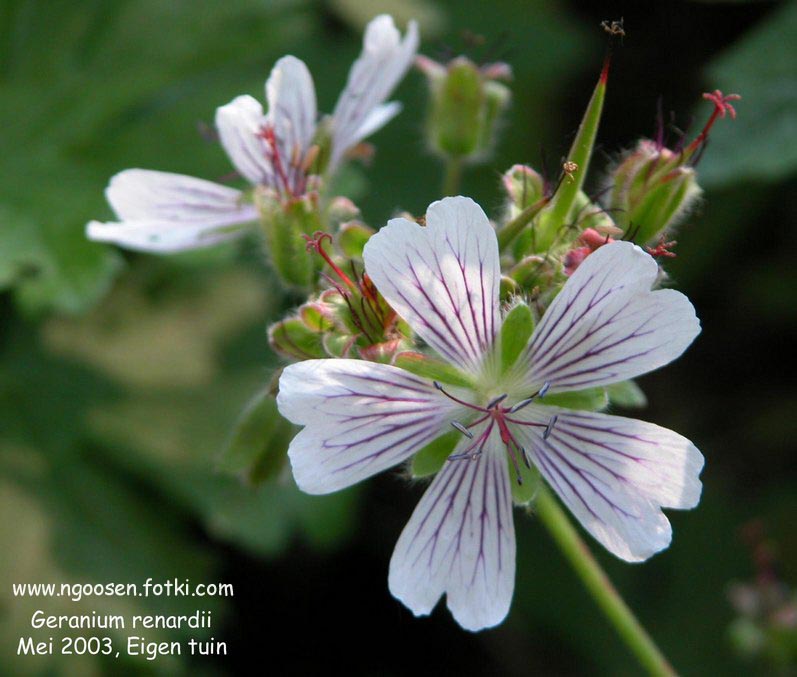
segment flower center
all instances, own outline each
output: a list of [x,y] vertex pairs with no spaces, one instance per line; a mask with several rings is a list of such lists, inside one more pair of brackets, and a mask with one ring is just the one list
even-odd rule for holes
[[[493,398],[483,407],[465,401],[447,392],[439,382],[433,381],[434,386],[448,398],[468,409],[478,412],[477,418],[466,425],[458,421],[452,421],[451,425],[472,441],[464,450],[448,457],[449,461],[464,460],[474,460],[481,455],[495,427],[498,431],[501,440],[505,446],[514,467],[518,484],[522,485],[523,481],[519,465],[518,458],[522,459],[527,468],[531,467],[530,457],[524,446],[519,443],[511,428],[516,425],[543,428],[542,438],[547,440],[558,418],[554,414],[547,423],[526,422],[512,416],[538,398],[542,399],[550,387],[550,383],[546,382],[537,392],[511,406],[503,406],[509,394],[505,393]],[[488,423],[476,437],[471,429],[486,422]]]

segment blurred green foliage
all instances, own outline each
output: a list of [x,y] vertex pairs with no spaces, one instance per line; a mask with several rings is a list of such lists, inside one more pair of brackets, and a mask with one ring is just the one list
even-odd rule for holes
[[[498,207],[499,173],[518,161],[538,164],[541,142],[564,154],[590,89],[573,91],[573,82],[593,82],[601,59],[601,33],[571,6],[549,0],[520,4],[509,0],[433,3],[420,0],[331,1],[193,0],[5,0],[0,6],[0,287],[0,516],[0,662],[11,674],[116,672],[120,666],[16,658],[7,650],[27,627],[34,606],[9,597],[11,581],[133,581],[174,576],[201,581],[221,580],[231,559],[272,560],[301,544],[322,556],[349,543],[361,530],[381,546],[382,528],[362,527],[381,500],[358,489],[327,497],[304,497],[283,471],[258,488],[235,476],[246,466],[247,443],[272,424],[268,398],[232,432],[242,410],[269,382],[278,363],[267,347],[265,327],[293,303],[278,290],[256,241],[170,258],[127,255],[83,238],[85,222],[112,216],[101,191],[111,174],[128,167],[146,167],[217,179],[232,169],[206,126],[217,106],[244,92],[259,97],[272,62],[286,52],[306,60],[317,84],[320,109],[330,111],[359,47],[361,26],[378,10],[421,19],[424,52],[435,58],[465,50],[475,59],[504,58],[514,66],[513,102],[502,142],[491,163],[466,174],[464,190],[490,209]],[[655,375],[642,382],[655,408],[649,418],[693,437],[708,456],[705,498],[696,512],[674,516],[674,547],[643,567],[630,567],[598,554],[631,604],[684,674],[745,673],[731,651],[724,631],[733,614],[725,599],[725,585],[749,571],[744,551],[733,544],[736,526],[753,514],[765,514],[782,545],[785,573],[796,577],[797,541],[793,528],[795,477],[788,470],[786,439],[794,439],[794,390],[780,380],[766,381],[749,358],[754,341],[737,346],[736,369],[721,386],[707,378],[693,383],[689,367],[732,373],[720,347],[763,326],[783,326],[793,315],[794,245],[772,233],[770,247],[749,262],[737,252],[776,223],[794,223],[795,207],[782,198],[797,165],[796,47],[797,3],[783,3],[723,50],[705,69],[705,86],[743,93],[737,122],[719,125],[700,170],[708,190],[704,215],[684,226],[672,276],[710,312],[696,354],[666,377]],[[632,674],[632,663],[537,525],[517,514],[518,576],[512,616],[502,630],[466,639],[483,643],[508,674],[523,674],[530,667],[576,673]],[[423,148],[424,82],[412,73],[396,94],[405,111],[373,140],[378,152],[370,168],[348,167],[339,184],[362,208],[366,220],[375,227],[400,208],[420,212],[438,196],[442,168]],[[175,600],[98,599],[84,602],[98,611],[180,612]],[[391,545],[415,498],[410,495],[394,510],[395,530],[384,536],[377,575],[384,579]],[[766,454],[772,475],[760,469],[757,488],[744,495],[746,478]],[[740,394],[742,411],[727,403],[747,382],[761,386],[754,395]],[[189,670],[184,663],[159,663],[151,669],[170,675]],[[635,57],[632,29],[616,67]],[[229,599],[211,605],[220,618],[237,612]],[[460,37],[466,27],[486,36],[485,45]],[[568,655],[545,663],[548,642]],[[219,454],[229,444],[234,451],[221,472]],[[74,603],[47,606],[52,613],[75,611]],[[566,118],[558,111],[572,98],[574,114]],[[610,82],[607,116],[617,106]]]

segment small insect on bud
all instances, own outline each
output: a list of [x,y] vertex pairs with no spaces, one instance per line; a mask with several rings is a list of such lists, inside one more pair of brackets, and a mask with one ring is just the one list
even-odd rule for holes
[[572,161],[567,161],[563,163],[562,169],[565,177],[571,182],[575,181],[574,174],[578,171],[579,167],[578,164]]

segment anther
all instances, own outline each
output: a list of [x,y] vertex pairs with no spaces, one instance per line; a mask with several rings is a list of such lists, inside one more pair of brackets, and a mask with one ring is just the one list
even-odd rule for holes
[[515,471],[516,475],[516,479],[519,486],[522,486],[523,481],[520,469],[518,464],[516,455],[510,446],[508,446],[509,455]]
[[531,467],[531,463],[530,458],[526,449],[522,445],[519,448],[520,453],[525,465],[529,470]]
[[549,421],[543,433],[543,439],[547,440],[550,435],[557,420],[559,415],[553,415]]
[[534,401],[537,397],[542,398],[547,392],[550,387],[550,383],[546,381],[537,393],[534,394],[528,398],[521,401],[515,404],[509,411],[510,414],[513,414],[520,410],[524,408]]
[[502,402],[507,398],[508,394],[506,393],[497,397],[492,400],[486,405],[486,409],[492,409]]
[[438,390],[442,392],[445,392],[442,385],[438,381],[434,380],[433,383],[434,387]]
[[473,439],[474,434],[463,425],[457,421],[451,421],[452,427],[470,439]]
[[509,413],[513,414],[527,406],[532,403],[536,396],[532,396],[515,404],[514,406],[510,408]]
[[473,451],[475,452],[467,451],[461,453],[455,454],[450,455],[447,460],[449,461],[466,460],[470,460],[474,461],[482,454],[482,450]]

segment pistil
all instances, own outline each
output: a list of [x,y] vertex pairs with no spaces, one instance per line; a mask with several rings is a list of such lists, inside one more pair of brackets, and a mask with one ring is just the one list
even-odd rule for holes
[[[447,460],[452,461],[465,459],[474,460],[482,454],[485,445],[494,427],[497,427],[502,442],[506,448],[515,471],[518,484],[522,485],[523,481],[518,458],[519,456],[528,469],[532,467],[528,451],[517,440],[509,427],[508,423],[526,426],[544,428],[542,438],[547,440],[557,420],[557,415],[553,415],[547,424],[521,421],[508,416],[527,406],[537,397],[543,397],[550,387],[550,383],[545,382],[538,392],[510,407],[501,406],[508,396],[508,392],[495,397],[484,407],[467,402],[451,394],[437,381],[432,381],[435,388],[453,401],[469,409],[483,414],[466,426],[458,421],[451,421],[452,427],[473,441],[464,451],[449,456]],[[476,439],[470,429],[490,419],[489,423]]]

